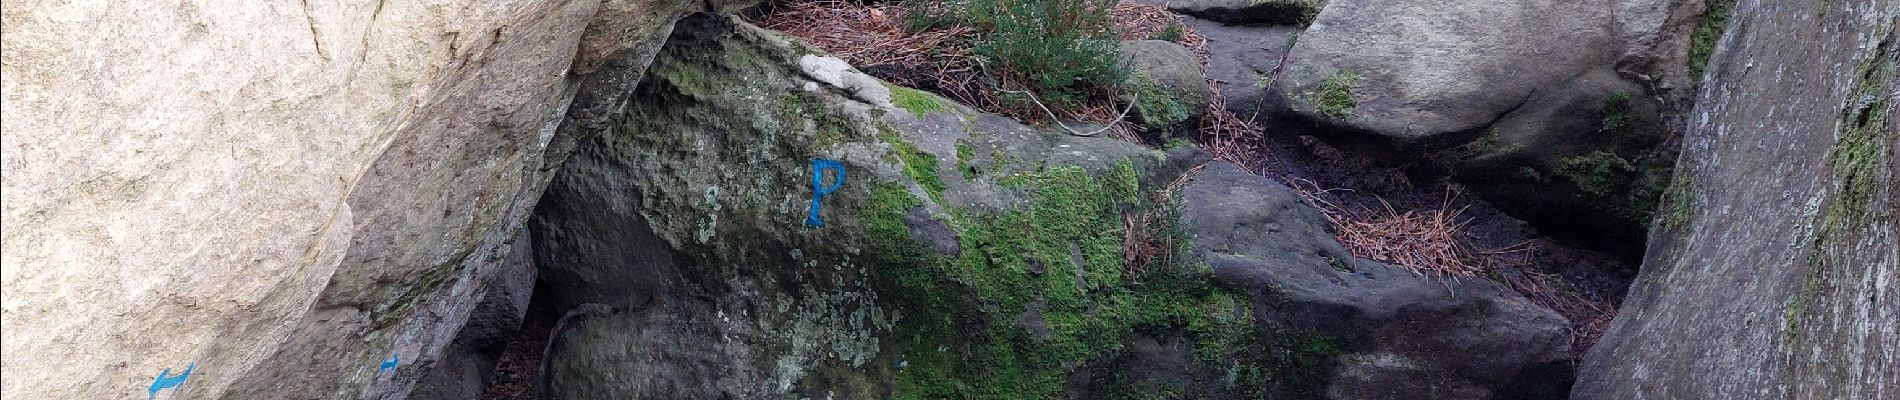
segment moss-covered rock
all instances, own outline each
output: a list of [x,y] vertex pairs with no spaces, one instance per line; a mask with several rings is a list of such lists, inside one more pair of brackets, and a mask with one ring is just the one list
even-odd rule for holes
[[[1155,261],[1147,274],[1132,275],[1123,255],[1124,235],[1133,228],[1146,237],[1172,237],[1162,215],[1168,202],[1154,195],[1164,156],[1107,138],[1081,138],[1041,131],[1001,117],[975,114],[962,106],[902,87],[887,87],[889,99],[830,83],[869,78],[853,71],[827,71],[828,80],[810,76],[811,55],[762,30],[718,16],[685,19],[634,95],[624,121],[577,151],[552,189],[536,225],[549,271],[544,279],[562,305],[601,304],[613,310],[572,319],[559,333],[548,373],[558,398],[644,394],[765,397],[858,393],[847,397],[960,398],[1058,397],[1071,390],[1072,375],[1121,356],[1132,335],[1145,330],[1177,332],[1197,343],[1238,343],[1251,334],[1248,304],[1182,263]],[[845,182],[821,201],[822,228],[806,224],[813,192],[810,161],[839,160],[845,167]],[[1225,346],[1206,350],[1205,376],[1224,369]],[[1151,224],[1127,225],[1124,217],[1147,216]],[[979,359],[997,368],[967,368]],[[613,379],[631,372],[642,379]]]
[[[1326,392],[1339,356],[1364,349],[1399,350],[1364,341],[1366,325],[1320,326],[1275,307],[1321,304],[1288,293],[1292,281],[1251,281],[1222,275],[1221,253],[1207,249],[1199,236],[1230,229],[1229,220],[1188,220],[1180,216],[1220,194],[1197,190],[1190,200],[1173,181],[1208,157],[1190,148],[1165,154],[1108,138],[1081,137],[1035,128],[932,97],[923,108],[905,88],[885,87],[892,99],[834,84],[868,77],[834,69],[822,82],[807,71],[811,55],[757,28],[721,16],[685,19],[636,92],[626,119],[579,150],[562,173],[536,221],[548,286],[562,305],[592,311],[569,318],[552,343],[547,382],[556,398],[639,397],[994,399],[1147,396],[1226,397],[1291,396]],[[813,159],[839,161],[845,180],[821,200],[822,227],[807,224],[814,192]],[[1314,224],[1277,242],[1339,245]],[[1440,293],[1420,289],[1390,303],[1411,305]],[[1288,266],[1253,263],[1247,277]],[[1258,201],[1219,205],[1257,211]],[[1438,291],[1437,283],[1418,279],[1419,287]],[[1286,196],[1280,204],[1305,206]]]
[[1643,240],[1672,174],[1676,154],[1658,104],[1644,87],[1622,80],[1613,72],[1601,70],[1587,73],[1528,99],[1526,106],[1510,112],[1465,143],[1435,152],[1433,156],[1445,172],[1502,210],[1531,223],[1547,234],[1635,258],[1643,252]]
[[1196,126],[1211,100],[1211,94],[1196,55],[1181,45],[1159,40],[1123,41],[1120,48],[1123,63],[1129,70],[1128,79],[1122,83],[1121,100],[1125,103],[1132,103],[1131,116],[1148,139],[1160,144],[1171,138],[1184,136]]

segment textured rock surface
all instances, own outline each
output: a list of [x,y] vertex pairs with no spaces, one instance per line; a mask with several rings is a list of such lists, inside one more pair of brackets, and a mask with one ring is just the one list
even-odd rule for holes
[[1646,89],[1599,68],[1537,93],[1467,143],[1432,155],[1454,180],[1471,188],[1494,205],[1522,219],[1542,224],[1542,231],[1580,243],[1630,256],[1641,254],[1646,229],[1659,196],[1667,184],[1675,154],[1657,102],[1642,100]]
[[[561,152],[549,145],[588,65],[636,58],[640,36],[663,32],[681,5],[652,1],[582,1],[332,3],[122,3],[94,1],[9,5],[4,12],[4,221],[4,388],[7,398],[143,398],[159,371],[196,365],[184,385],[158,393],[161,398],[401,398],[430,368],[484,295],[486,277],[499,265]],[[393,355],[401,361],[391,372],[378,370]]]
[[[1184,23],[1208,39],[1209,58],[1205,73],[1220,88],[1223,102],[1228,110],[1244,118],[1255,118],[1258,122],[1266,119],[1261,117],[1284,107],[1284,100],[1274,96],[1267,96],[1263,89],[1273,77],[1301,31],[1299,27],[1283,26],[1256,26],[1230,25],[1193,17],[1183,17]],[[1277,100],[1281,103],[1267,104]]]
[[473,399],[480,398],[491,377],[494,368],[506,344],[520,329],[529,310],[529,303],[535,287],[536,275],[528,230],[523,229],[511,243],[511,247],[502,266],[484,282],[486,292],[441,358],[418,383],[410,398],[425,400]]
[[[1184,189],[1183,223],[1196,249],[1224,282],[1254,291],[1256,317],[1280,333],[1303,333],[1294,344],[1330,357],[1312,368],[1332,369],[1331,375],[1319,372],[1326,399],[1427,398],[1431,399],[1562,398],[1569,383],[1569,323],[1556,313],[1533,304],[1498,283],[1481,279],[1446,282],[1368,260],[1354,261],[1332,237],[1323,218],[1288,189],[1268,179],[1244,173],[1227,163],[1211,164]],[[1294,391],[1295,398],[1318,398],[1321,393]]]
[[[547,398],[677,397],[1122,398],[1141,396],[1386,398],[1397,392],[1424,398],[1516,398],[1562,392],[1568,384],[1567,358],[1567,322],[1491,282],[1442,282],[1372,263],[1351,264],[1316,212],[1284,187],[1217,162],[1191,180],[1175,181],[1181,171],[1208,161],[1191,148],[1163,154],[1106,138],[1081,138],[1031,127],[904,88],[853,90],[861,76],[761,30],[716,16],[685,19],[638,89],[625,122],[580,147],[552,186],[534,224],[537,256],[557,297],[578,309],[555,334],[548,363]],[[841,161],[849,178],[822,202],[823,227],[807,226],[814,158]],[[892,108],[882,94],[926,96],[936,107]],[[1169,256],[1130,262],[1131,242]],[[598,251],[609,246],[654,250]]]
[[1336,131],[1330,136],[1350,139],[1373,138],[1375,155],[1406,164],[1428,155],[1438,167],[1515,216],[1535,224],[1552,235],[1636,257],[1649,218],[1674,161],[1674,123],[1688,97],[1688,32],[1694,28],[1701,2],[1659,0],[1521,1],[1511,0],[1463,2],[1452,5],[1428,1],[1343,1],[1330,2],[1312,26],[1301,33],[1266,103]]
[[[1301,33],[1282,81],[1274,88],[1289,99],[1296,112],[1402,140],[1413,140],[1479,129],[1519,105],[1541,88],[1557,85],[1594,65],[1607,65],[1613,55],[1609,1],[1493,0],[1462,2],[1452,6],[1434,1],[1343,0],[1330,2],[1311,26]],[[1347,102],[1335,105],[1342,94]]]
[[1900,214],[1900,120],[1893,117],[1900,95],[1895,66],[1900,62],[1900,3],[1876,0],[1738,2],[1733,23],[1717,48],[1685,138],[1681,165],[1660,213],[1643,269],[1615,323],[1582,364],[1575,393],[1580,399],[1690,398],[1876,399],[1900,396],[1900,361],[1892,346],[1900,341],[1900,284]]
[[[803,227],[810,186],[808,153],[820,127],[801,113],[825,113],[823,97],[865,110],[873,107],[843,98],[845,90],[819,83],[799,66],[800,53],[785,41],[721,17],[703,16],[684,20],[635,93],[627,120],[581,145],[552,185],[533,223],[544,280],[559,307],[597,310],[570,314],[554,335],[546,363],[545,398],[558,399],[647,397],[746,398],[774,397],[797,389],[810,395],[804,378],[851,379],[878,349],[872,331],[890,323],[863,287],[862,269],[804,271],[806,262],[837,261],[838,246],[854,245]],[[808,59],[814,73],[836,83],[865,78],[825,60]],[[826,201],[834,214],[858,190],[841,190]],[[861,132],[860,128],[826,125],[828,135]],[[839,372],[813,373],[823,362],[847,367]],[[848,218],[828,215],[828,224],[849,226]],[[851,172],[852,186],[874,178]]]

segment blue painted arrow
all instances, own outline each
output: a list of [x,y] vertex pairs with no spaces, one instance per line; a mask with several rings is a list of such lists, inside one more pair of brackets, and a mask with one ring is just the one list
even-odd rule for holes
[[185,370],[179,374],[174,376],[170,375],[171,369],[167,368],[162,371],[160,375],[155,378],[154,381],[148,389],[148,400],[155,398],[156,394],[161,391],[167,389],[176,388],[184,383],[195,368],[195,362],[191,362]]
[[390,358],[379,365],[378,374],[380,374],[384,371],[388,370],[392,370],[399,365],[399,354],[392,353]]

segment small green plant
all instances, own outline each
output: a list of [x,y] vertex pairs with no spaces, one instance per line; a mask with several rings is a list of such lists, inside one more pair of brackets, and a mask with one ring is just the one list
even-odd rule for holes
[[1307,96],[1310,102],[1314,103],[1322,115],[1333,119],[1344,120],[1349,119],[1357,105],[1352,92],[1358,84],[1361,75],[1350,69],[1343,69],[1337,71],[1321,82],[1317,92],[1309,92]]
[[1007,89],[1027,89],[1043,101],[1057,107],[1075,106],[1094,94],[1111,90],[1124,74],[1119,64],[1119,42],[1108,13],[1117,0],[999,0],[931,1],[926,0],[911,3],[908,24],[914,31],[952,26],[968,27],[974,31],[969,50],[997,86]]
[[1723,34],[1734,7],[1736,0],[1709,0],[1701,23],[1693,33],[1692,32],[1689,65],[1693,80],[1699,80],[1706,69],[1707,64],[1717,42]]
[[1150,37],[1151,40],[1159,40],[1178,43],[1182,41],[1184,37],[1184,32],[1179,22],[1170,22],[1166,28]]
[[1347,263],[1347,262],[1339,258],[1330,256],[1326,258],[1329,266],[1338,271],[1348,273],[1353,273],[1354,271]]
[[1630,92],[1618,90],[1612,93],[1604,99],[1601,109],[1602,117],[1599,128],[1601,132],[1612,133],[1620,132],[1628,126],[1630,107]]

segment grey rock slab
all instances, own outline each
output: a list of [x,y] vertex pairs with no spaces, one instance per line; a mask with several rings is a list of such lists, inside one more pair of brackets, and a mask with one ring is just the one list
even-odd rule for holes
[[1254,293],[1260,318],[1297,330],[1342,340],[1337,369],[1330,371],[1325,397],[1336,399],[1375,399],[1395,396],[1448,399],[1515,398],[1514,394],[1540,389],[1561,393],[1568,382],[1569,370],[1549,367],[1569,363],[1570,323],[1555,312],[1533,304],[1500,283],[1478,278],[1436,278],[1367,260],[1354,260],[1333,236],[1319,212],[1286,187],[1223,162],[1211,163],[1183,189],[1182,219],[1196,250],[1223,280]]
[[[1592,65],[1607,65],[1615,54],[1609,22],[1612,9],[1607,0],[1570,1],[1548,0],[1487,0],[1470,2],[1338,0],[1329,3],[1295,43],[1283,80],[1274,90],[1299,114],[1405,141],[1480,128],[1519,105],[1540,88],[1558,84]],[[1351,97],[1343,112],[1322,110],[1321,101],[1341,94]],[[1329,79],[1340,83],[1326,88]]]

